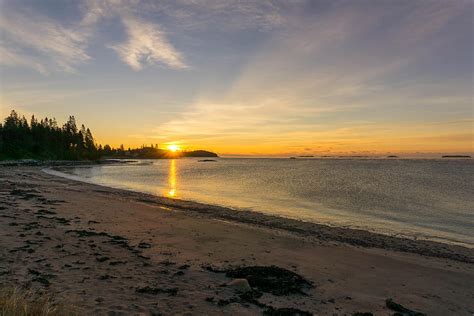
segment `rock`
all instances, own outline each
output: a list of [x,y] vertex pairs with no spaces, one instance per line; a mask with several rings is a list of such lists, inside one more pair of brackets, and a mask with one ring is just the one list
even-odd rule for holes
[[178,269],[183,270],[187,269],[191,266],[187,264],[183,264],[185,265],[180,265],[182,266],[178,267]]
[[113,278],[113,277],[107,274],[106,274],[99,276],[98,279],[101,280],[105,280]]
[[48,287],[50,284],[49,280],[41,276],[39,276],[32,279],[33,282],[38,282],[45,286],[46,287]]
[[147,249],[152,247],[153,246],[149,243],[144,242],[140,242],[138,245],[138,248]]
[[425,314],[423,313],[411,310],[395,302],[390,298],[386,300],[386,307],[392,310],[400,313],[404,316],[425,316]]
[[247,292],[252,291],[252,289],[249,284],[248,280],[243,278],[239,278],[241,279],[235,279],[228,283],[227,286],[239,292],[243,293]]
[[309,316],[313,315],[312,313],[294,308],[276,308],[270,307],[262,313],[264,314],[262,315],[269,316]]
[[136,292],[139,293],[155,295],[162,293],[168,294],[170,296],[176,296],[178,292],[178,290],[179,289],[175,288],[164,289],[147,286],[144,287],[136,288]]
[[125,264],[128,262],[126,261],[116,260],[118,261],[113,261],[109,262],[109,265],[115,266],[116,265]]
[[270,293],[274,295],[286,295],[298,293],[300,294],[304,294],[303,289],[313,287],[312,283],[301,276],[291,271],[275,266],[251,266],[247,267],[240,267],[233,269],[229,269],[225,270],[227,277],[238,278],[245,278],[251,287],[261,291]]
[[104,262],[110,259],[108,258],[110,257],[103,256],[101,257],[96,258],[96,261],[100,262]]
[[172,261],[168,260],[165,260],[158,263],[165,266],[169,266],[177,264],[176,263]]

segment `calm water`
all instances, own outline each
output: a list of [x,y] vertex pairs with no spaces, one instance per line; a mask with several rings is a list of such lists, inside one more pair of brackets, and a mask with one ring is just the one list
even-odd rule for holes
[[74,168],[69,172],[88,182],[182,199],[227,206],[239,209],[249,209],[271,214],[334,225],[361,228],[388,234],[399,234],[412,237],[433,239],[451,243],[460,243],[474,247],[474,160],[425,160],[343,159],[219,159],[215,162],[200,162],[196,159],[175,160],[154,160],[135,165],[112,165]]

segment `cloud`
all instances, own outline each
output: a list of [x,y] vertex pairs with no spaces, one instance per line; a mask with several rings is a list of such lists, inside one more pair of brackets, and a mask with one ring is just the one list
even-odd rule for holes
[[134,70],[139,70],[148,65],[162,64],[175,69],[182,69],[188,67],[184,61],[182,54],[171,45],[159,24],[150,22],[140,17],[143,13],[140,1],[100,0],[87,0],[81,3],[82,15],[79,20],[66,25],[64,20],[53,19],[40,13],[36,10],[19,6],[4,6],[0,15],[0,28],[2,35],[1,49],[5,53],[2,59],[2,65],[30,67],[43,74],[53,71],[75,72],[79,65],[88,62],[93,58],[86,52],[102,20],[118,17],[125,27],[127,39],[122,43],[111,45],[110,43],[105,45],[113,48],[122,60]]
[[17,66],[31,68],[35,70],[44,75],[48,75],[49,73],[46,68],[46,67],[36,60],[28,56],[22,54],[19,52],[10,49],[0,41],[0,64],[8,66]]
[[[224,148],[236,147],[236,151],[249,152],[257,144],[270,146],[260,151],[276,150],[283,151],[296,141],[312,145],[324,143],[336,146],[369,147],[371,139],[376,139],[378,145],[400,133],[397,126],[385,129],[379,128],[385,123],[417,117],[415,134],[423,132],[432,133],[431,128],[419,123],[436,122],[442,117],[449,118],[453,103],[459,108],[464,107],[470,97],[463,94],[464,85],[459,88],[459,80],[428,78],[424,72],[404,75],[409,68],[417,65],[433,54],[430,50],[435,44],[445,48],[450,36],[438,36],[463,10],[463,6],[458,6],[454,9],[443,3],[425,4],[402,23],[396,22],[413,8],[409,1],[393,7],[389,4],[378,6],[365,6],[346,2],[336,3],[325,11],[305,15],[285,16],[286,25],[261,46],[261,50],[250,59],[226,91],[219,93],[202,91],[183,113],[175,116],[155,130],[158,135],[166,135],[171,139],[183,139],[193,143],[212,144]],[[407,34],[407,28],[404,23],[409,23],[413,34]],[[445,50],[439,49],[435,54],[448,55]],[[386,146],[394,143],[391,139]]]
[[[182,32],[192,37],[195,32],[222,31],[269,30],[284,24],[286,20],[285,9],[299,6],[303,1],[296,0],[289,3],[276,3],[272,1],[194,0],[83,0],[79,2],[68,2],[62,16],[51,17],[42,14],[35,3],[31,4],[21,2],[4,4],[0,13],[0,28],[5,45],[3,49],[9,51],[9,58],[4,58],[3,65],[30,67],[44,74],[54,71],[76,72],[79,66],[91,61],[92,57],[88,51],[103,21],[116,19],[124,25],[126,39],[119,43],[105,42],[105,46],[112,48],[117,53],[119,58],[134,70],[138,71],[147,66],[160,65],[176,69],[190,68],[183,53],[176,48],[167,36],[166,29],[171,29],[175,32]],[[77,16],[65,16],[69,9],[81,14]],[[18,56],[13,58],[10,53],[14,53]]]
[[152,2],[148,2],[148,9],[166,14],[170,18],[175,20],[174,23],[177,28],[185,29],[193,31],[207,29],[212,29],[215,31],[238,31],[252,29],[268,30],[279,26],[283,24],[285,20],[285,15],[283,12],[284,6],[293,7],[300,5],[302,1],[296,1],[288,2],[286,5],[278,4],[273,1],[263,0],[259,1],[247,0],[240,1],[228,0],[171,0],[173,1]]
[[87,29],[95,26],[103,19],[108,19],[114,17],[118,17],[125,28],[127,38],[123,43],[110,45],[107,46],[114,49],[122,60],[134,70],[141,70],[146,65],[152,66],[159,63],[175,69],[180,69],[187,68],[181,53],[175,49],[168,40],[165,33],[157,22],[149,22],[140,17],[146,10],[147,1],[97,0],[87,0],[83,7],[84,15],[80,24]]
[[122,21],[125,27],[128,37],[125,43],[111,46],[119,55],[122,60],[134,70],[141,70],[144,65],[153,65],[157,63],[161,63],[175,69],[182,69],[187,68],[181,53],[174,48],[168,41],[164,33],[156,24],[144,22],[132,17],[127,17],[123,16]]
[[[82,33],[72,28],[65,27],[58,22],[34,12],[23,12],[10,10],[1,14],[0,23],[0,28],[2,31],[2,49],[9,52],[9,57],[3,62],[8,62],[12,65],[30,66],[35,69],[43,73],[47,72],[44,64],[53,65],[64,71],[73,72],[76,66],[89,60],[90,56],[86,52],[86,38]],[[40,67],[34,56],[40,56],[45,62]],[[16,57],[11,55],[16,53]]]

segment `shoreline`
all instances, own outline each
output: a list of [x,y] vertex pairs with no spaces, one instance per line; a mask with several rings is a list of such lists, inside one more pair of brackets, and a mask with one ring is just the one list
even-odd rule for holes
[[[78,308],[86,314],[109,315],[137,314],[152,315],[160,314],[259,315],[268,310],[291,309],[321,315],[351,315],[357,312],[370,312],[376,315],[393,313],[386,301],[390,299],[408,308],[431,315],[470,315],[474,309],[471,293],[474,289],[474,268],[471,249],[430,242],[414,241],[357,231],[314,225],[258,214],[239,213],[228,209],[168,199],[66,179],[42,172],[40,167],[9,167],[0,169],[0,232],[0,283],[53,295],[58,300]],[[295,273],[308,281],[303,293],[283,295],[253,289],[244,297],[232,284],[232,274],[219,272],[242,266],[274,267]]]
[[[160,196],[142,192],[111,187],[79,180],[76,176],[65,172],[70,166],[57,166],[41,171],[48,174],[70,180],[85,183],[109,190],[108,192],[113,195],[125,195],[139,202],[159,205],[181,210],[191,211],[213,218],[270,228],[279,229],[309,237],[314,237],[322,240],[339,242],[355,246],[386,249],[397,251],[414,253],[427,256],[452,259],[463,262],[474,263],[474,249],[463,245],[432,240],[420,239],[415,239],[403,236],[397,236],[375,232],[363,229],[333,226],[274,215],[266,214],[258,211],[240,210],[228,207]],[[59,174],[49,173],[48,170],[56,171],[72,177],[64,177]]]

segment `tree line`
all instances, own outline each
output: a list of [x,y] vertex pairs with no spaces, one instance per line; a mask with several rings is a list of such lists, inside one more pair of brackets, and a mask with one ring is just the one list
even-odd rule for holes
[[218,157],[215,153],[201,150],[175,153],[158,148],[158,145],[144,146],[134,149],[121,147],[113,148],[108,145],[97,145],[91,131],[82,124],[79,129],[74,116],[69,116],[68,120],[60,127],[55,118],[46,118],[39,120],[33,115],[29,122],[24,116],[20,116],[14,109],[0,126],[0,160],[17,159],[60,160],[97,160],[101,158],[147,158],[151,159],[162,158],[193,157]]
[[93,160],[97,159],[101,156],[90,129],[82,125],[78,128],[74,116],[70,116],[64,125],[59,126],[55,118],[46,118],[39,120],[33,115],[29,122],[24,116],[20,116],[17,112],[13,110],[0,126],[0,159],[33,159],[56,160],[77,160],[88,159]]

